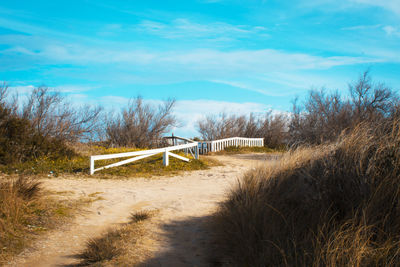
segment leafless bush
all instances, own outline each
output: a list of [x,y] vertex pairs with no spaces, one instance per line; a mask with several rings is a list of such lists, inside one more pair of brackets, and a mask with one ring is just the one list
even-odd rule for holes
[[172,127],[176,125],[177,121],[175,117],[172,113],[175,104],[175,100],[170,99],[157,106],[145,103],[141,97],[136,98],[131,100],[126,107],[122,108],[120,113],[113,117],[107,119],[106,134],[109,144],[115,146],[142,147],[151,147],[156,146],[161,139],[162,135],[169,131]]
[[273,148],[281,147],[281,146],[285,145],[287,138],[287,127],[289,119],[288,115],[281,113],[274,114],[271,112],[266,112],[259,120],[258,125],[258,129],[256,137],[264,138],[264,142],[266,146]]
[[16,95],[13,95],[11,99],[9,97],[8,99],[9,93],[9,87],[7,83],[5,82],[3,82],[0,86],[0,106],[3,108],[5,108],[10,111],[10,113],[16,114],[18,107],[18,99]]
[[368,70],[360,76],[358,81],[349,85],[350,98],[346,99],[337,92],[329,94],[323,89],[310,91],[308,97],[304,103],[300,104],[295,100],[293,105],[292,116],[289,126],[290,137],[289,142],[292,144],[321,144],[327,141],[333,141],[344,131],[352,130],[358,123],[365,121],[374,121],[377,123],[384,118],[395,112],[398,99],[394,91],[386,87],[382,84],[373,84],[369,76]]
[[271,112],[267,112],[259,117],[252,113],[248,116],[222,113],[218,116],[212,115],[207,116],[204,120],[199,120],[197,123],[197,129],[204,140],[213,140],[232,137],[264,138],[265,144],[270,147],[276,147],[280,146],[284,143],[287,121],[287,116],[283,114],[274,114]]
[[375,84],[372,81],[368,71],[366,71],[360,76],[358,81],[349,85],[349,88],[354,115],[355,124],[366,120],[374,120],[379,119],[388,115],[392,112],[394,107],[398,102],[398,98],[394,91],[381,83]]
[[296,103],[294,103],[293,114],[289,127],[289,131],[291,139],[291,143],[297,142],[319,144],[328,141],[334,140],[344,130],[350,127],[353,123],[353,114],[351,102],[342,100],[341,96],[336,92],[328,95],[324,90],[314,90],[309,92],[309,96],[304,106],[304,110],[300,110]]
[[91,137],[96,132],[97,122],[101,111],[100,107],[94,108],[88,106],[77,108],[68,103],[65,98],[58,93],[50,91],[48,88],[43,87],[35,88],[29,96],[27,101],[21,105],[16,96],[12,97],[8,97],[8,87],[4,83],[0,88],[0,164],[6,164],[25,161],[45,156],[56,158],[63,156],[70,156],[74,153],[67,145],[68,142],[81,141],[82,139]]
[[244,115],[238,116],[233,114],[228,116],[225,112],[218,115],[220,116],[213,115],[209,115],[203,120],[199,120],[197,123],[197,128],[203,139],[208,140],[213,140],[225,138],[238,136],[242,136],[246,130],[247,123],[248,119]]
[[59,140],[72,142],[92,137],[96,132],[98,125],[98,121],[102,108],[100,107],[92,107],[88,105],[81,107],[76,107],[70,104],[60,93],[51,91],[46,87],[38,87],[33,90],[29,97],[27,102],[22,106],[22,117],[31,121],[32,125],[36,130],[38,134],[46,137],[50,137]]
[[0,87],[0,104],[4,105],[4,103],[8,93],[8,86],[4,81],[3,83]]

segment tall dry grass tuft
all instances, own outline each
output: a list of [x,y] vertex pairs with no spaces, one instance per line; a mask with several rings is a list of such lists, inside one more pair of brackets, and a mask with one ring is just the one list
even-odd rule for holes
[[115,228],[109,229],[100,236],[87,241],[85,249],[76,257],[81,260],[77,266],[136,266],[146,258],[148,253],[142,247],[143,239],[146,234],[145,221],[151,218],[157,211],[142,210],[131,214],[129,223],[123,224]]
[[71,215],[72,210],[78,208],[79,202],[72,202],[59,200],[46,191],[42,189],[41,182],[28,176],[20,175],[19,177],[7,176],[0,176],[0,267],[31,244],[39,235],[47,230],[52,228],[65,221],[67,217]]
[[86,245],[86,249],[78,256],[81,258],[80,266],[89,266],[101,262],[108,261],[121,254],[121,249],[118,248],[116,244],[120,239],[122,234],[120,230],[108,230],[103,236],[92,239],[89,240]]
[[35,181],[22,176],[16,179],[7,179],[2,177],[0,181],[0,246],[2,249],[0,252],[0,263],[6,256],[15,252],[24,247],[27,241],[26,230],[36,224],[39,216],[36,215],[33,208],[37,207],[35,204],[35,199],[40,191],[40,182]]
[[238,266],[373,266],[400,265],[400,204],[400,119],[391,119],[379,125],[360,124],[349,135],[341,137],[335,144],[301,149],[287,153],[279,164],[271,168],[261,168],[247,173],[225,202],[220,207],[215,216],[214,227],[218,249],[217,257],[222,264]]

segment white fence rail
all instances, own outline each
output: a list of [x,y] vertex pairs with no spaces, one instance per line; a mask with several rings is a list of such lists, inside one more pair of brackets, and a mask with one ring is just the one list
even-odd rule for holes
[[[247,147],[260,147],[264,146],[264,138],[248,138],[236,137],[210,141],[203,141],[195,142],[189,139],[176,136],[164,137],[172,142],[172,146],[163,148],[140,151],[102,155],[95,155],[90,157],[90,174],[92,175],[97,171],[126,164],[145,158],[161,153],[163,153],[163,162],[164,166],[169,166],[169,155],[184,161],[189,161],[189,159],[173,153],[171,151],[181,150],[185,152],[186,156],[190,152],[195,159],[199,159],[199,154],[206,154],[210,152],[216,152],[221,151],[230,146]],[[130,157],[132,158],[127,159],[95,169],[95,161],[100,160],[122,158],[126,158]],[[179,144],[179,142],[183,142],[183,144]]]
[[[121,153],[102,155],[95,155],[90,157],[90,175],[92,175],[97,171],[113,167],[119,166],[139,160],[148,157],[161,153],[163,153],[163,162],[164,166],[169,166],[169,156],[171,156],[185,161],[189,161],[189,159],[178,155],[171,152],[172,151],[180,150],[184,150],[185,152],[190,151],[196,160],[199,158],[199,146],[197,142],[193,142],[191,143],[179,145],[163,148],[147,150],[131,152]],[[95,161],[100,160],[112,159],[119,158],[124,158],[126,157],[133,157],[128,159],[115,163],[95,169]],[[194,149],[194,153],[190,150]]]
[[221,151],[228,147],[232,146],[243,147],[260,147],[264,146],[264,138],[251,138],[235,137],[231,137],[233,138],[229,138],[211,141],[199,141],[199,150],[200,154],[206,154],[209,152],[216,152]]

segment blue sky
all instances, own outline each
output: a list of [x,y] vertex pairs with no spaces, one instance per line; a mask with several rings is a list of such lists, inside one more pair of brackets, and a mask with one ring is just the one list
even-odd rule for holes
[[289,111],[292,99],[296,96],[303,97],[310,88],[324,87],[346,92],[348,82],[356,79],[361,72],[369,68],[374,80],[385,83],[394,89],[400,89],[400,0],[350,0],[278,1],[262,0],[132,1],[98,0],[74,1],[12,1],[0,0],[0,81],[6,81],[12,89],[23,95],[37,85],[47,85],[68,94],[71,99],[78,103],[97,103],[116,108],[131,98],[140,94],[147,100],[157,102],[172,96],[177,99],[176,115],[182,122],[182,128],[173,130],[178,134],[192,136],[196,134],[194,127],[195,121],[205,115],[222,111],[239,113],[262,112],[268,110]]

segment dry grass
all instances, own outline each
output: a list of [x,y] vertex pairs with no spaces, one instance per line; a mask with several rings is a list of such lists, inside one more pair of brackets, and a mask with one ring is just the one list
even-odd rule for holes
[[154,215],[155,211],[140,211],[132,214],[130,223],[121,226],[116,229],[111,229],[105,232],[102,236],[92,239],[87,242],[85,250],[78,256],[80,260],[79,266],[132,266],[142,261],[144,257],[146,257],[145,253],[138,248],[138,244],[145,234],[144,221]]
[[267,153],[284,152],[285,148],[284,147],[278,148],[274,148],[274,149],[267,147],[245,147],[233,146],[229,146],[231,147],[227,147],[223,150],[222,151],[209,153],[211,155],[230,155],[237,154],[256,153]]
[[135,223],[149,219],[151,217],[151,213],[149,211],[143,210],[145,211],[139,211],[131,214],[131,222]]
[[[0,164],[0,172],[10,174],[41,175],[45,175],[49,177],[58,177],[60,174],[89,175],[89,155],[108,154],[130,152],[140,150],[133,148],[106,148],[98,146],[92,146],[84,145],[81,147],[75,145],[74,151],[81,153],[69,158],[67,157],[61,157],[57,159],[53,159],[46,157],[42,157],[34,160],[18,163],[3,165]],[[192,160],[189,162],[185,162],[170,156],[170,163],[168,167],[163,166],[162,154],[157,155],[115,168],[106,169],[96,173],[94,177],[99,178],[112,178],[113,176],[132,177],[147,177],[158,176],[175,175],[183,171],[187,171],[207,169],[213,166],[221,164],[215,160],[205,157],[201,157],[200,160],[195,160],[190,156],[186,156]],[[96,167],[104,166],[122,160],[122,159],[111,160],[96,161]],[[184,153],[177,153],[184,157]]]
[[[94,177],[102,177],[106,178],[114,176],[131,177],[144,177],[163,176],[167,176],[176,175],[184,171],[188,171],[209,169],[211,167],[220,165],[220,163],[216,160],[203,156],[198,160],[193,159],[191,156],[187,156],[186,157],[191,159],[190,162],[185,162],[181,160],[171,157],[169,157],[169,166],[163,166],[163,158],[162,154],[154,156],[137,161],[126,165],[120,166],[116,168],[111,168],[100,171],[95,173]],[[103,166],[114,162],[111,160],[98,161],[98,166]],[[186,156],[183,153],[178,153],[179,155]]]
[[364,124],[357,127],[350,135],[343,137],[335,144],[301,149],[287,153],[279,164],[271,168],[261,168],[247,173],[216,213],[213,226],[216,234],[217,251],[216,258],[221,265],[234,266],[400,266],[400,203],[400,120],[393,120],[377,126]]
[[0,264],[6,261],[26,247],[41,233],[54,227],[71,215],[72,211],[77,207],[71,203],[59,201],[52,197],[46,192],[42,190],[40,182],[24,176],[12,177],[1,176],[0,181]]

